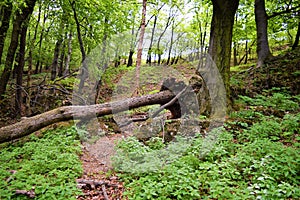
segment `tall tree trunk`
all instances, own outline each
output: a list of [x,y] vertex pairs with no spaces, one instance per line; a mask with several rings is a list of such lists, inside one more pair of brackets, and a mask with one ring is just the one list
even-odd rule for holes
[[237,48],[237,42],[234,42],[234,46],[233,50],[234,50],[233,54],[234,66],[237,66],[238,64],[237,58],[238,59],[237,57],[238,53],[237,55],[237,50],[238,46]]
[[258,58],[257,65],[259,67],[263,65],[265,61],[271,54],[269,47],[268,38],[268,33],[267,29],[268,27],[268,23],[267,16],[265,8],[265,0],[255,0],[255,18],[257,34],[257,54]]
[[63,74],[64,74],[64,76],[70,75],[69,74],[70,70],[69,67],[71,58],[72,50],[72,34],[70,30],[70,33],[68,35],[68,51],[65,62],[65,70]]
[[297,32],[294,43],[292,47],[292,50],[295,50],[299,43],[300,31],[300,22],[299,20]]
[[171,9],[173,8],[170,8],[169,17],[168,17],[166,25],[163,31],[160,35],[157,43],[158,62],[157,62],[159,66],[161,62],[161,56],[163,52],[160,48],[160,44],[161,40],[167,29],[170,25],[171,23],[171,17],[172,19],[171,13]]
[[[238,64],[238,57],[237,59],[238,51],[238,42],[235,41],[234,44],[234,54],[233,52],[234,58],[234,66],[237,66]],[[238,18],[238,14],[236,14],[235,17],[235,23],[237,23]]]
[[[108,32],[106,31],[109,25],[108,22],[108,17],[106,17],[105,20],[105,30],[104,35],[102,39],[102,44],[101,57],[101,62],[100,67],[102,68],[97,70],[101,70],[103,73],[107,69],[109,60],[107,56],[107,46]],[[101,84],[101,79],[97,79],[99,80],[96,80],[94,88],[96,89],[92,90],[92,94],[90,94],[90,97],[94,97],[95,98],[90,98],[89,103],[92,104],[96,104],[98,100],[100,94]]]
[[244,64],[247,64],[248,60],[248,40],[246,40],[245,49],[245,59]]
[[48,4],[47,8],[44,12],[43,19],[42,28],[39,39],[38,53],[39,55],[36,65],[36,67],[34,73],[35,74],[37,74],[42,71],[42,64],[40,55],[41,55],[42,44],[44,35],[45,28],[45,24],[48,17],[47,11],[49,10],[49,5],[51,4]]
[[152,65],[151,64],[152,48],[154,37],[154,35],[156,27],[158,16],[156,15],[155,14],[153,27],[152,29],[150,42],[148,52],[146,64]]
[[[28,65],[27,78],[26,89],[27,87],[26,96],[26,101],[25,109],[26,107],[25,113],[26,111],[25,115],[27,116],[31,115],[31,92],[32,94],[31,85],[31,77],[33,66],[33,51],[37,37],[38,29],[40,25],[41,16],[42,10],[42,3],[43,2],[39,1],[38,15],[38,19],[37,19],[33,38],[30,43],[28,55]],[[30,37],[30,31],[29,33],[29,39]],[[41,40],[40,43],[41,45]],[[38,60],[40,59],[39,57]],[[23,113],[22,114],[23,116]]]
[[31,40],[29,50],[29,62],[30,66],[29,67],[31,71],[32,68],[32,62],[33,58],[32,57],[32,52],[36,41],[38,29],[39,25],[40,27],[40,23],[42,8],[42,2],[40,2],[38,10],[38,18],[36,22],[36,26],[35,26],[33,39]]
[[6,35],[9,28],[10,21],[10,17],[12,12],[12,4],[13,3],[9,2],[7,4],[2,6],[1,10],[2,11],[0,12],[4,14],[1,16],[1,23],[2,21],[0,28],[0,65],[1,63],[1,62],[3,51]]
[[78,93],[82,93],[82,91],[84,84],[85,81],[88,76],[88,70],[86,62],[85,64],[86,54],[82,38],[81,31],[81,26],[79,21],[78,18],[75,5],[75,1],[74,0],[71,4],[71,5],[73,12],[74,17],[76,24],[77,36],[80,47],[80,49],[82,57],[81,64],[82,64],[80,80],[78,91]]
[[65,54],[65,40],[64,40],[61,51],[60,56],[59,62],[58,77],[62,77],[63,75],[64,66]]
[[150,18],[147,23],[148,24],[153,16],[154,16],[154,21],[152,30],[151,35],[150,43],[149,47],[148,52],[146,63],[147,64],[151,65],[152,53],[152,49],[154,37],[155,29],[156,29],[157,21],[160,10],[164,7],[166,3],[163,3],[158,9],[157,7],[156,13],[150,17]]
[[130,50],[129,53],[127,65],[127,67],[132,66],[133,62],[133,58],[134,52],[133,50]]
[[210,39],[209,48],[209,54],[216,65],[222,77],[225,86],[227,98],[227,104],[230,108],[231,105],[230,96],[230,66],[231,50],[232,36],[232,32],[234,21],[234,17],[237,10],[239,4],[239,0],[212,0],[213,6],[213,13],[211,25]]
[[15,55],[16,50],[18,45],[19,35],[21,28],[22,23],[32,14],[36,0],[27,0],[26,2],[25,0],[26,6],[22,7],[17,13],[16,17],[13,23],[13,28],[11,36],[11,40],[7,55],[6,57],[5,66],[0,79],[0,99],[3,99],[3,95],[4,95],[6,91],[6,87],[10,77],[13,63]]
[[[168,53],[167,63],[165,64],[169,65],[171,57],[172,47],[173,47],[174,33],[175,26],[174,25],[174,21],[173,21],[171,33],[170,45]],[[174,56],[175,58],[175,55]]]
[[134,27],[135,22],[135,18],[134,17],[132,21],[131,24],[132,22],[131,35],[130,48],[129,53],[127,65],[127,67],[129,67],[133,65],[133,58],[134,50],[136,43],[137,35],[135,35],[135,25]]
[[[199,61],[199,66],[202,67],[204,63],[204,59],[202,59],[202,57],[206,50],[205,45],[206,47],[205,43],[207,34],[208,22],[208,20],[205,20],[205,23],[203,28],[202,29],[201,23],[202,19],[199,18],[198,10],[197,12],[196,10],[197,16],[196,14],[196,19],[199,25],[200,37],[200,45],[198,45],[196,44],[194,49],[199,49],[200,47],[200,54],[199,56],[199,52],[197,52]],[[206,13],[206,19],[210,18],[209,17],[209,10],[207,10]],[[192,59],[194,59],[193,57]]]
[[23,71],[25,64],[25,54],[26,38],[27,28],[27,24],[24,24],[22,27],[20,34],[20,40],[19,53],[19,57],[18,64],[16,70],[16,87],[15,104],[15,108],[17,117],[21,117],[23,113],[22,112],[22,105],[23,101],[22,98],[22,92],[23,88],[22,84],[23,80]]
[[136,94],[133,95],[138,95],[139,84],[140,74],[140,69],[142,58],[143,43],[145,31],[146,11],[147,4],[147,0],[143,0],[142,16],[140,28],[140,33],[138,47],[137,55],[136,68]]
[[51,80],[54,80],[56,78],[57,72],[58,63],[60,50],[62,42],[62,39],[58,39],[55,46],[53,60],[52,59],[51,72]]

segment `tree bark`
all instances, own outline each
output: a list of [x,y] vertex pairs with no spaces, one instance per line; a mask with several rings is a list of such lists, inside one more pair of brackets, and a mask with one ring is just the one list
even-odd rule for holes
[[[173,49],[174,31],[175,28],[174,23],[176,21],[173,20],[172,24],[171,35],[170,44],[169,48],[167,61],[166,64],[169,65],[171,57],[172,47]],[[172,62],[171,64],[173,64]],[[174,56],[175,58],[175,55]]]
[[64,68],[65,54],[65,41],[64,39],[60,55],[59,64],[58,77],[62,77],[63,75]]
[[3,15],[1,17],[1,23],[2,21],[0,28],[0,65],[1,63],[1,62],[3,51],[6,35],[9,28],[10,21],[10,17],[12,12],[12,3],[10,2],[6,4],[8,5],[3,5],[2,7],[2,11]]
[[68,51],[65,62],[65,69],[63,75],[65,76],[69,75],[70,71],[69,67],[71,58],[72,50],[72,34],[70,30],[70,33],[68,35]]
[[43,16],[42,30],[41,31],[39,39],[39,43],[38,52],[39,56],[37,61],[36,66],[34,73],[34,74],[38,74],[40,72],[41,74],[42,70],[41,53],[42,48],[42,44],[44,35],[45,27],[46,20],[48,19],[48,13],[47,13],[49,10],[50,4],[48,4],[47,9],[45,9]]
[[114,113],[116,113],[135,108],[148,105],[161,104],[165,104],[174,98],[175,96],[170,90],[165,90],[158,93],[144,96],[140,97],[136,97],[124,100],[114,102],[110,103],[99,104],[84,106],[68,106],[60,107],[50,111],[28,118],[26,118],[19,122],[11,125],[0,128],[0,143],[10,141],[30,134],[42,128],[57,122],[70,120],[74,118],[86,119],[91,118],[98,116],[98,117]]
[[234,50],[233,55],[234,64],[232,65],[237,66],[238,64],[237,58],[238,60],[237,55],[238,55],[237,50],[238,46],[237,48],[237,42],[234,42],[233,52]]
[[152,30],[150,42],[148,52],[146,63],[147,64],[151,65],[152,48],[154,37],[154,35],[156,27],[158,17],[157,14],[154,18],[154,22]]
[[143,43],[145,31],[145,27],[146,23],[145,25],[146,21],[145,23],[146,18],[146,14],[147,0],[143,0],[142,18],[141,23],[141,27],[139,39],[137,55],[137,59],[136,64],[137,70],[139,70],[141,63],[142,57]]
[[26,38],[27,28],[27,24],[25,25],[23,25],[20,35],[20,41],[19,54],[19,58],[17,67],[16,72],[16,89],[15,104],[16,114],[18,117],[22,116],[22,101],[23,103],[22,96],[22,89],[23,75],[23,71],[25,64],[25,54]]
[[133,58],[134,52],[133,50],[130,50],[128,58],[127,68],[128,67],[132,66],[133,62]]
[[80,80],[78,91],[79,95],[80,93],[81,95],[84,84],[84,83],[88,76],[88,70],[87,66],[85,62],[86,57],[86,53],[85,50],[81,33],[81,26],[79,21],[78,18],[75,6],[75,1],[74,1],[70,3],[73,11],[74,19],[76,24],[77,34],[78,41],[80,46],[80,50],[82,55],[82,59],[81,62],[82,66]]
[[255,18],[257,34],[257,54],[258,58],[257,65],[259,67],[263,65],[265,61],[271,54],[269,47],[268,38],[268,31],[267,33],[268,23],[267,16],[265,8],[265,0],[255,0]]
[[138,46],[137,54],[136,67],[136,87],[135,94],[132,95],[138,95],[140,74],[140,68],[142,60],[142,56],[143,44],[144,37],[146,24],[146,16],[147,0],[143,0],[142,18],[141,20],[139,41]]
[[245,47],[245,59],[244,64],[247,64],[248,60],[248,40],[246,40]]
[[161,33],[157,42],[157,46],[158,62],[157,62],[159,66],[161,62],[161,56],[163,53],[163,52],[160,48],[160,43],[162,38],[166,31],[169,26],[170,26],[172,17],[171,12],[172,7],[171,9],[170,7],[169,17],[168,17],[166,25],[162,33]]
[[3,95],[4,95],[6,91],[6,87],[10,77],[12,69],[13,62],[15,57],[15,53],[17,48],[19,39],[19,35],[21,28],[23,22],[32,14],[35,4],[36,0],[29,0],[25,1],[26,5],[17,12],[16,18],[13,24],[13,29],[12,31],[10,44],[6,58],[4,70],[3,71],[0,80],[0,99],[3,99]]
[[299,20],[298,27],[298,28],[294,43],[292,47],[292,50],[295,50],[299,43],[300,31],[300,22]]
[[58,63],[59,57],[60,48],[62,43],[62,39],[58,39],[58,41],[56,43],[54,51],[54,54],[51,67],[51,80],[54,80],[56,78],[57,72]]
[[230,97],[230,66],[231,50],[232,36],[232,32],[234,21],[234,17],[239,4],[239,0],[212,0],[213,6],[213,13],[211,25],[210,39],[209,48],[209,54],[216,65],[222,77],[225,86],[227,98],[227,104],[230,108],[231,104]]

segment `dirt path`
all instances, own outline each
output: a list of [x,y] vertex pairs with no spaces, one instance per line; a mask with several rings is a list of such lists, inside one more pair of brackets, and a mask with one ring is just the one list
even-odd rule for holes
[[121,200],[124,189],[123,184],[119,179],[112,171],[112,164],[110,159],[112,155],[114,155],[115,151],[114,149],[116,142],[124,138],[124,135],[120,134],[111,135],[102,137],[97,141],[93,144],[83,143],[84,149],[81,158],[83,164],[84,172],[82,177],[77,180],[78,184],[83,189],[83,194],[76,199],[81,200],[90,200],[95,199],[100,200],[104,199],[105,200]]

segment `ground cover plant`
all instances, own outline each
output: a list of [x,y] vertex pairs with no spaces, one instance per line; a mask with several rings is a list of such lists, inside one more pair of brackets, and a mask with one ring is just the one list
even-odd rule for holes
[[300,181],[299,175],[300,163],[299,135],[300,127],[299,98],[282,91],[273,92],[269,91],[255,97],[241,96],[238,101],[241,109],[232,113],[224,128],[217,131],[219,135],[218,140],[211,151],[204,156],[200,156],[205,140],[201,137],[197,137],[184,148],[185,140],[176,143],[178,151],[178,156],[165,164],[159,164],[163,155],[161,150],[170,147],[173,143],[166,145],[159,139],[150,140],[147,145],[141,144],[136,138],[130,138],[118,144],[118,153],[115,158],[115,167],[124,181],[127,189],[125,195],[130,199],[298,199],[300,195],[299,185]]
[[35,199],[76,199],[76,196],[82,192],[77,187],[76,179],[82,174],[82,168],[79,156],[81,149],[76,130],[73,126],[68,128],[64,127],[44,132],[42,136],[31,135],[29,139],[26,143],[19,142],[8,146],[2,146],[0,153],[0,199],[29,199],[29,195],[16,195],[16,190],[32,191]]

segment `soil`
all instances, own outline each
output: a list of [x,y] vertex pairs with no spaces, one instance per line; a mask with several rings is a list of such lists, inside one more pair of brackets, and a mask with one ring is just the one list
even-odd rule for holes
[[100,200],[104,199],[117,200],[122,199],[124,188],[123,184],[116,175],[112,168],[111,157],[114,155],[116,142],[123,139],[125,136],[122,134],[114,134],[112,135],[104,136],[92,144],[85,142],[83,144],[83,153],[81,156],[84,172],[82,177],[77,180],[78,183],[85,183],[83,184],[78,184],[83,189],[83,194],[77,197],[78,200],[90,200],[95,199]]

